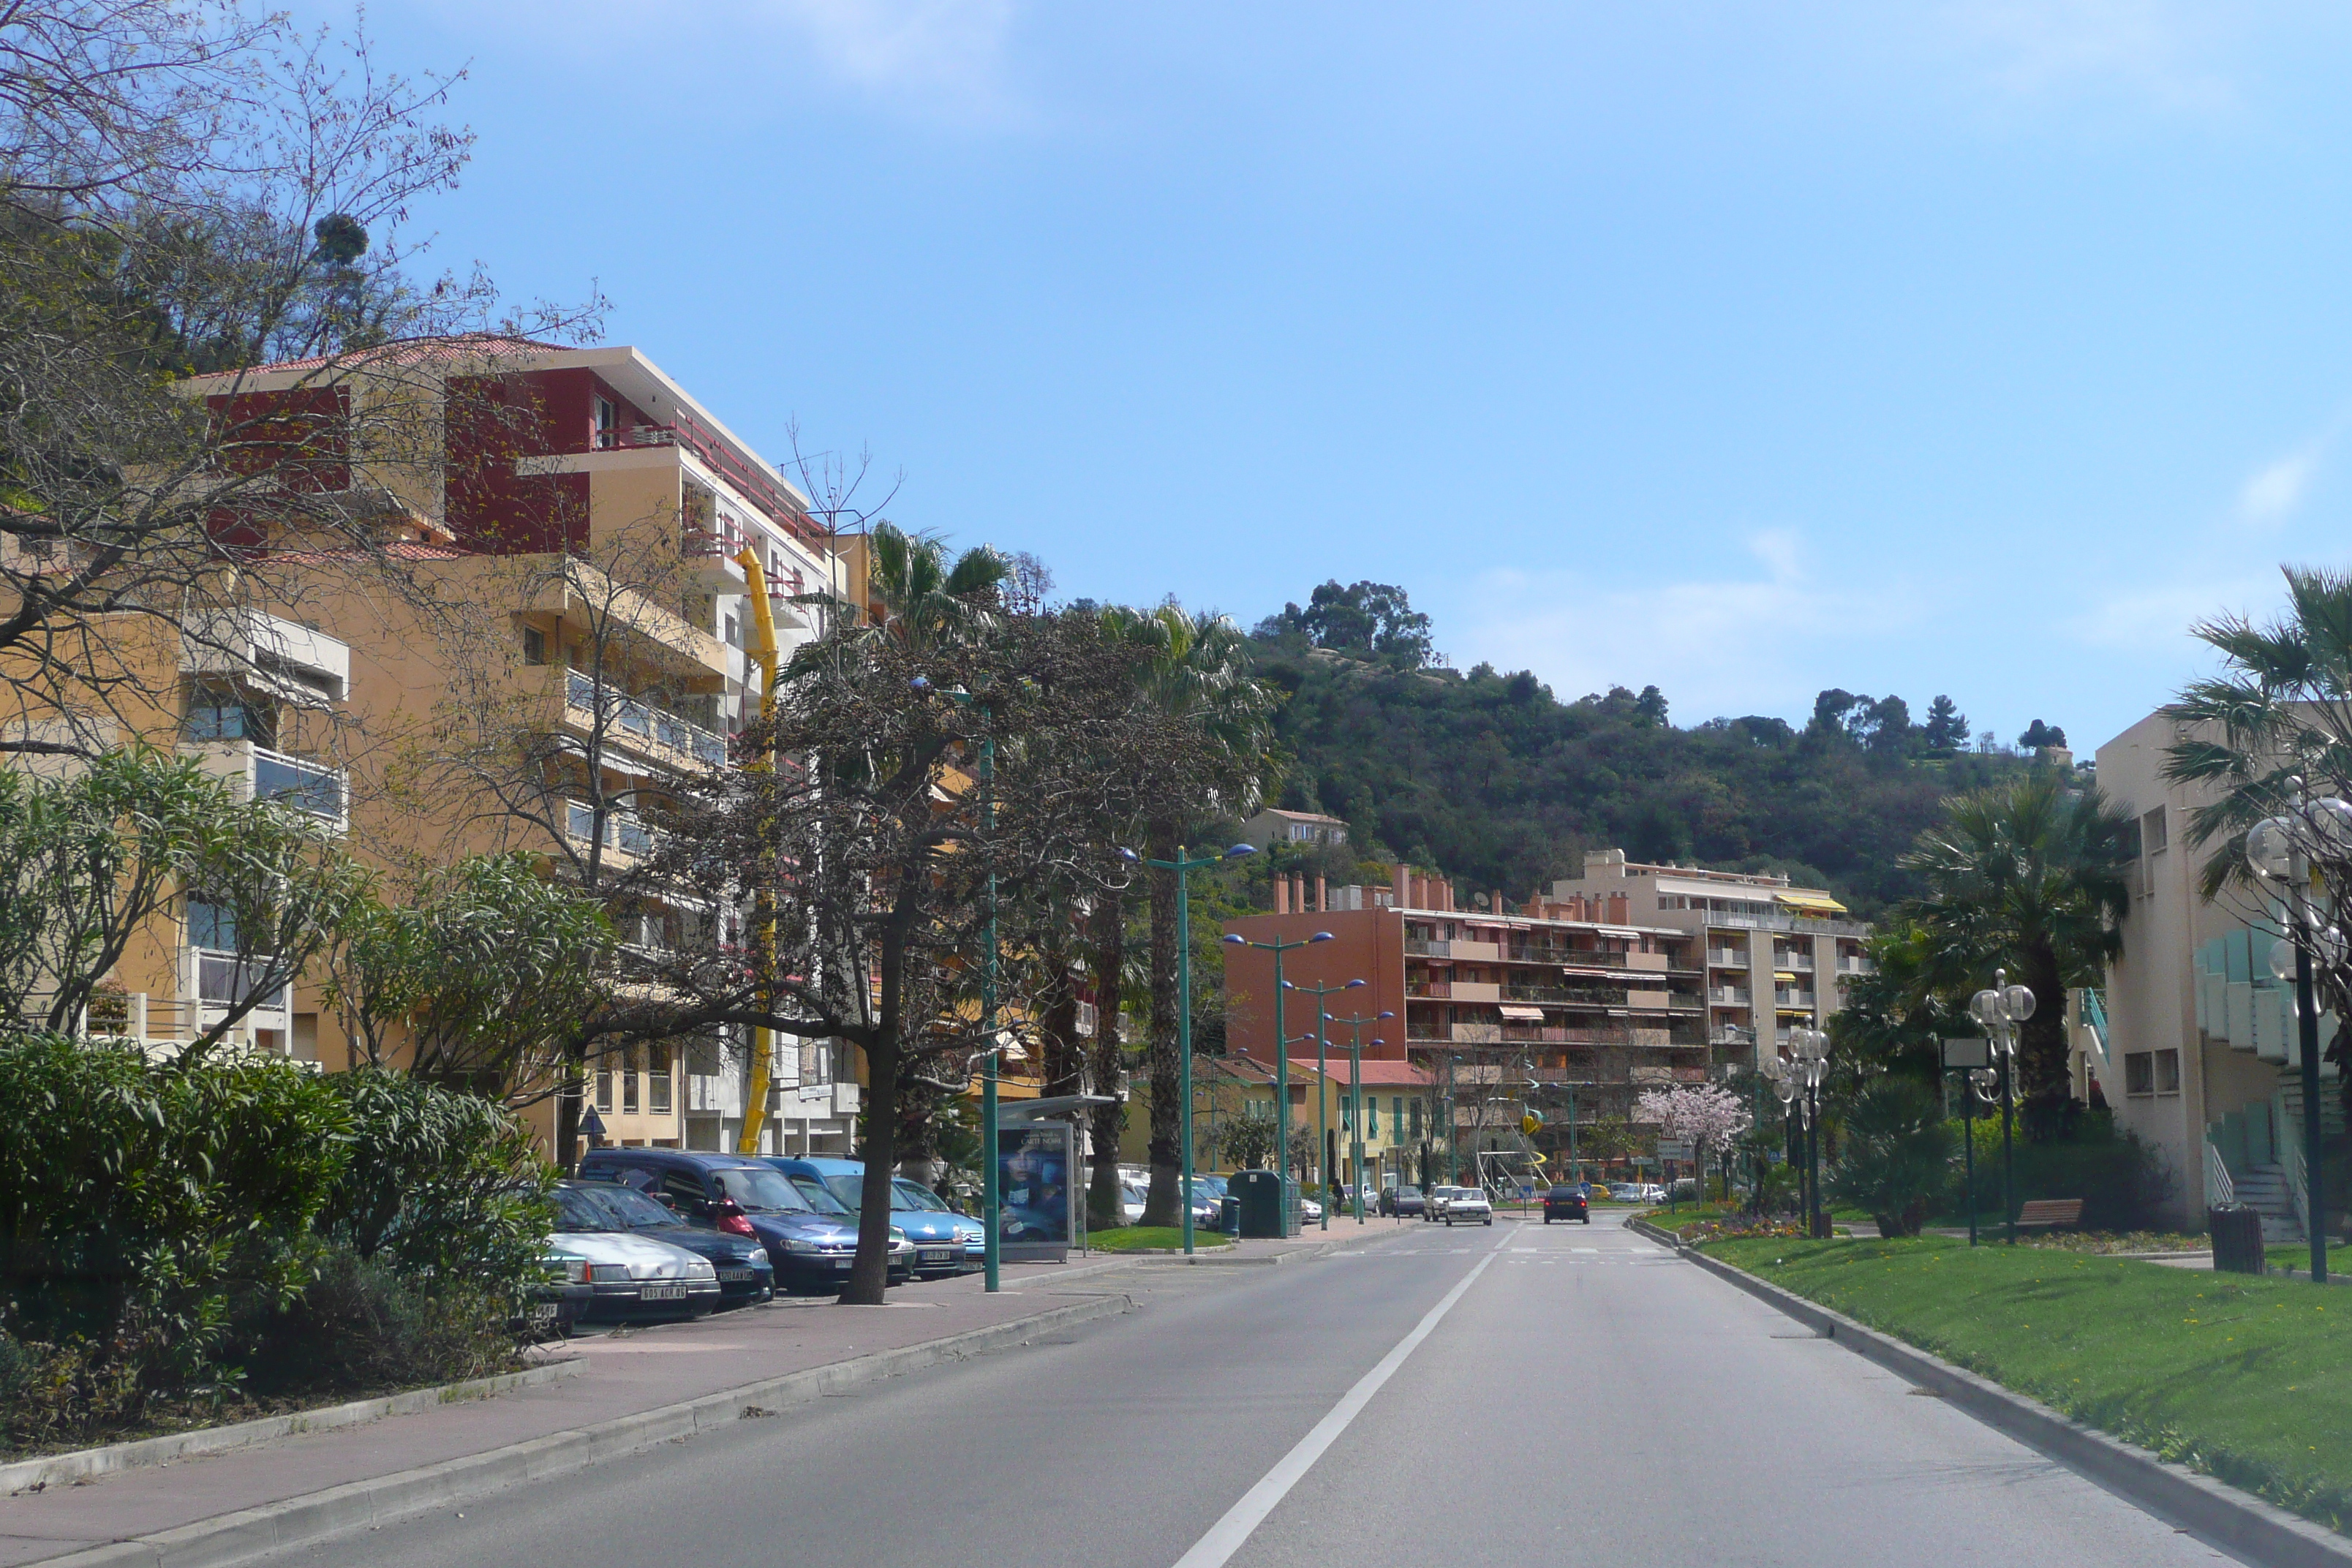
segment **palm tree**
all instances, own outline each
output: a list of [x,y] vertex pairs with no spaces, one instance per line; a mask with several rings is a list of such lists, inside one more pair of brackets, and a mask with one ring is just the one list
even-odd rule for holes
[[1946,823],[1925,833],[1903,864],[1923,879],[1928,890],[1906,910],[1925,934],[1919,962],[1939,990],[1955,996],[1990,984],[1998,968],[2035,992],[2036,1010],[2020,1032],[2020,1069],[2030,1134],[2046,1136],[2060,1127],[2069,1093],[2063,1014],[2067,988],[2100,983],[2105,963],[2122,951],[2118,924],[2128,905],[2129,817],[2111,807],[2095,785],[2074,790],[2059,769],[2041,766],[2021,779],[1958,797],[1948,805]]
[[[1140,825],[1150,858],[1172,860],[1188,830],[1208,816],[1246,816],[1256,810],[1276,693],[1250,675],[1246,643],[1239,628],[1225,617],[1195,617],[1171,604],[1145,613],[1115,607],[1105,612],[1106,625],[1115,635],[1146,651],[1138,684],[1139,700],[1184,732],[1187,765],[1171,769],[1146,806]],[[1175,878],[1155,870],[1150,879],[1150,1019],[1148,1051],[1151,1114],[1150,1152],[1152,1178],[1143,1224],[1172,1225],[1179,1219],[1181,1084],[1177,1050],[1178,970]]]
[[2288,567],[2283,569],[2289,589],[2289,615],[2265,627],[2236,615],[2201,623],[2193,631],[2226,659],[2222,673],[2192,683],[2162,711],[2179,726],[2162,773],[2167,781],[2200,786],[2212,797],[2189,813],[2188,840],[2197,847],[2221,841],[2203,870],[2204,893],[2211,899],[2228,884],[2248,880],[2242,838],[2252,824],[2297,805],[2298,779],[2314,793],[2352,794],[2352,574]]
[[992,612],[988,606],[1011,574],[1011,563],[1000,552],[986,544],[967,549],[950,565],[944,544],[933,537],[908,534],[885,521],[875,525],[868,537],[868,592],[880,612],[873,624],[877,630],[913,649],[944,647],[984,626]]

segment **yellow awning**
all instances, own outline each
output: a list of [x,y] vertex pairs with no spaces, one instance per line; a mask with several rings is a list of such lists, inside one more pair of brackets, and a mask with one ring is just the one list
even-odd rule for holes
[[1826,895],[1805,892],[1776,891],[1774,897],[1777,902],[1786,908],[1806,913],[1840,914],[1846,913],[1846,907],[1837,900]]
[[1778,981],[1788,982],[1794,982],[1799,978],[1793,972],[1776,972],[1774,978]]

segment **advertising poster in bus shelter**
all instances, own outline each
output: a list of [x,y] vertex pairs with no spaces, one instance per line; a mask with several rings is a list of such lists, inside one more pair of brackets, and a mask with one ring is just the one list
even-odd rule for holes
[[1067,1123],[1041,1121],[1001,1125],[999,1134],[999,1187],[1002,1207],[1001,1257],[1007,1261],[1064,1261],[1075,1239],[1074,1131]]

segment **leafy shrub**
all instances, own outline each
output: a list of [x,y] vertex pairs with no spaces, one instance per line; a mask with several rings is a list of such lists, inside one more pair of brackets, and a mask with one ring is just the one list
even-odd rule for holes
[[535,1277],[551,1224],[554,1171],[541,1157],[527,1130],[501,1105],[400,1075],[363,1068],[326,1079],[356,1129],[349,1155],[327,1204],[321,1228],[361,1260],[383,1262],[399,1273],[465,1286],[485,1281],[515,1300]]
[[1844,1142],[1825,1184],[1834,1198],[1871,1212],[1883,1237],[1913,1236],[1922,1228],[1929,1205],[1943,1196],[1948,1186],[1952,1140],[1935,1096],[1913,1079],[1889,1076],[1865,1083],[1847,1106],[1843,1120]]
[[509,1364],[514,1348],[507,1291],[466,1281],[429,1280],[401,1274],[384,1258],[364,1258],[346,1246],[328,1249],[310,1285],[295,1302],[255,1327],[248,1388],[257,1394],[331,1391],[358,1394],[403,1384],[457,1381],[490,1374]]
[[[2151,1227],[2176,1188],[2160,1152],[2128,1131],[2116,1129],[2111,1112],[2093,1110],[2074,1118],[2066,1134],[2038,1142],[2026,1142],[2020,1131],[2014,1141],[2015,1184],[2011,1198],[2015,1205],[2042,1199],[2084,1199],[2083,1227],[2101,1231],[2130,1231]],[[1997,1111],[1975,1121],[1975,1200],[1979,1213],[1998,1213],[2001,1204],[2003,1177],[2000,1121]],[[1961,1171],[1955,1170],[1953,1186],[1965,1203]]]

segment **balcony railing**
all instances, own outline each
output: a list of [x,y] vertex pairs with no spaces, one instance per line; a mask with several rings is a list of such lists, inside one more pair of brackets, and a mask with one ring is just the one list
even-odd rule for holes
[[682,418],[671,424],[619,427],[597,432],[596,447],[604,448],[676,447],[687,449],[788,532],[804,537],[818,531],[815,524],[792,498],[717,437],[691,419]]
[[1750,992],[1728,987],[1717,987],[1708,994],[1711,1001],[1719,1005],[1746,1007],[1753,1005]]
[[612,722],[624,735],[654,742],[673,751],[691,755],[701,763],[722,766],[729,757],[726,739],[675,714],[637,700],[580,672],[567,670],[566,675],[566,706],[593,714],[609,715]]
[[[267,955],[240,960],[236,954],[196,948],[194,954],[195,984],[199,1000],[206,1005],[224,1008],[244,1003],[256,994],[257,977],[266,975],[275,958]],[[282,983],[274,993],[258,1000],[255,1011],[284,1013],[287,1003],[287,987]]]
[[1511,950],[1507,956],[1513,962],[1542,963],[1585,968],[1625,968],[1628,955],[1619,952],[1567,948],[1528,946]]
[[338,824],[347,822],[346,779],[341,771],[257,745],[253,749],[253,795],[255,799],[271,801]]

